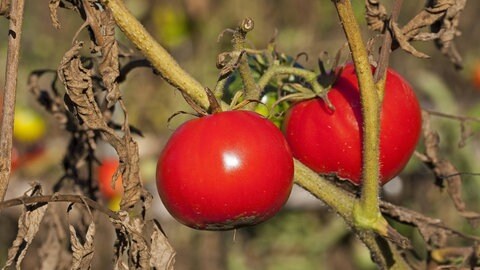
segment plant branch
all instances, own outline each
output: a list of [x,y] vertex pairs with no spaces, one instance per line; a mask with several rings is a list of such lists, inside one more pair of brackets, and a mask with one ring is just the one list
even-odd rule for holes
[[467,121],[480,123],[480,118],[476,117],[468,116],[457,115],[445,113],[442,112],[425,109],[422,109],[426,112],[431,115],[445,118],[460,121]]
[[79,195],[59,194],[52,194],[54,195],[30,196],[25,196],[12,199],[0,202],[0,211],[10,207],[21,205],[26,205],[40,203],[64,202],[75,203],[79,203],[83,204],[86,203],[90,207],[99,211],[105,214],[109,217],[116,220],[121,220],[118,214],[101,205],[97,202],[87,197]]
[[324,89],[319,83],[316,79],[317,78],[317,74],[311,71],[304,69],[294,67],[273,65],[266,71],[258,81],[258,85],[260,89],[264,89],[268,84],[275,76],[284,75],[292,75],[297,76],[303,78],[306,82],[310,84],[315,94],[321,95],[325,93]]
[[131,42],[132,41],[142,53],[152,64],[159,72],[164,79],[170,84],[182,92],[192,97],[197,97],[194,99],[203,109],[208,109],[209,105],[208,99],[203,86],[182,68],[179,65],[173,57],[157,42],[153,38],[146,30],[143,26],[127,9],[122,0],[103,0],[103,2],[111,11],[117,24]]
[[[391,47],[393,39],[392,34],[389,28],[385,27],[384,33],[384,37],[380,53],[378,62],[378,66],[375,72],[374,77],[379,94],[381,100],[383,100],[383,96],[385,89],[386,77],[389,61],[390,55],[392,51]],[[395,0],[390,20],[392,22],[396,22],[400,13],[401,7],[403,3],[403,0]]]
[[[335,185],[311,170],[299,161],[294,158],[295,171],[294,176],[296,184],[308,191],[313,195],[334,209],[345,221],[349,226],[355,228],[355,217],[352,215],[355,205],[358,201],[354,195]],[[411,248],[409,240],[399,234],[391,227],[387,225],[387,234],[380,237],[370,231],[364,230],[356,230],[357,233],[370,250],[375,261],[382,269],[387,267],[387,262],[395,264],[398,267],[405,266],[406,263],[396,249],[395,244],[401,248]],[[382,244],[390,246],[390,251],[386,252],[385,249],[379,246],[380,238],[384,239]],[[404,267],[396,269],[409,269]],[[391,243],[386,240],[392,241]]]
[[334,209],[340,215],[344,218],[347,223],[351,226],[353,225],[352,210],[357,199],[351,194],[320,176],[296,159],[294,159],[294,175],[295,183],[311,193],[313,195]]
[[378,196],[379,190],[379,135],[380,123],[379,119],[380,111],[380,106],[379,99],[368,59],[367,51],[361,36],[361,32],[353,11],[350,0],[333,0],[335,5],[349,44],[360,88],[360,95],[362,107],[363,125],[363,147],[362,156],[363,160],[362,179],[362,190],[360,202],[355,208],[356,224],[365,228],[378,230],[381,226],[384,228],[386,221],[383,219],[379,210],[379,200]]
[[[240,57],[238,65],[238,70],[244,84],[244,94],[245,100],[259,100],[261,92],[261,88],[257,84],[249,67],[247,55],[244,53],[240,53]],[[235,51],[240,52],[246,50],[246,36],[248,32],[252,31],[254,27],[254,21],[250,18],[245,18],[240,24],[235,32],[234,31],[233,43]],[[253,102],[244,107],[250,110],[254,109],[256,105]]]
[[3,103],[3,109],[0,131],[0,201],[3,201],[7,190],[11,171],[11,163],[12,141],[13,125],[17,83],[19,58],[20,52],[24,7],[24,0],[12,0],[11,4],[9,32],[8,39],[8,49],[6,65],[5,83]]

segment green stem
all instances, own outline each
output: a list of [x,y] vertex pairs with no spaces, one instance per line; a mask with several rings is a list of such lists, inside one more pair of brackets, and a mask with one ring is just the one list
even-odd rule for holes
[[[121,29],[125,34],[141,51],[145,56],[160,72],[165,79],[171,84],[189,96],[197,103],[206,109],[208,106],[208,100],[204,87],[180,67],[175,61],[146,31],[143,27],[129,12],[125,7],[121,0],[103,0],[109,9],[110,8],[114,17]],[[350,194],[342,189],[336,186],[309,169],[299,161],[295,160],[295,183],[303,187],[331,207],[341,215],[347,223],[355,227],[359,221],[354,218],[362,215],[355,215],[355,209],[359,201]],[[290,67],[280,67],[277,69],[272,69],[259,81],[259,85],[266,85],[272,77],[278,74],[285,74],[289,73],[307,78],[313,77],[312,73],[306,72]],[[359,74],[361,89],[376,89],[369,87],[365,88],[364,76]],[[386,235],[387,225],[376,229],[382,235]],[[370,83],[373,85],[370,69],[365,69],[363,74],[370,74]],[[377,193],[373,192],[376,201],[378,201]],[[377,183],[377,177],[375,177],[375,187],[378,188]],[[362,64],[355,63],[361,69]],[[379,205],[375,203],[377,211]],[[378,160],[375,160],[377,165],[378,171]],[[378,222],[384,225],[389,224]],[[368,65],[368,60],[364,62]],[[366,198],[365,194],[361,197]]]
[[[259,100],[261,93],[261,89],[256,83],[248,63],[247,53],[242,53],[239,63],[238,70],[243,82],[244,86],[244,94],[246,100]],[[246,47],[246,35],[249,31],[253,30],[253,20],[250,18],[245,18],[241,23],[236,31],[235,30],[233,41],[234,49],[239,52],[245,51]],[[257,106],[253,103],[251,103],[247,105],[246,104],[245,109],[252,110]]]
[[171,55],[159,44],[155,40],[146,30],[143,26],[128,10],[125,6],[122,0],[103,0],[103,2],[111,11],[117,24],[131,42],[132,41],[142,53],[152,64],[166,81],[177,89],[194,98],[198,105],[205,109],[209,107],[208,99],[203,86],[182,68],[179,65]]
[[344,218],[348,225],[353,225],[353,220],[352,213],[355,203],[357,200],[350,194],[341,188],[338,187],[329,181],[320,176],[299,161],[294,158],[294,175],[295,183],[303,188],[322,201],[326,204],[334,208],[337,213]]
[[379,208],[379,136],[380,123],[379,119],[380,111],[380,104],[370,65],[368,59],[367,51],[363,42],[360,29],[354,15],[350,0],[334,0],[335,5],[348,41],[359,83],[362,108],[363,124],[363,155],[362,186],[360,202],[354,209],[354,215],[356,220],[356,224],[362,227],[373,229],[377,229],[385,226],[386,221],[382,217]]
[[313,91],[317,94],[323,94],[325,89],[321,86],[316,79],[317,75],[316,73],[308,70],[299,68],[286,66],[278,66],[274,65],[269,68],[262,76],[258,81],[258,85],[260,89],[264,89],[268,84],[275,76],[282,75],[292,75],[297,76],[302,78],[311,85]]

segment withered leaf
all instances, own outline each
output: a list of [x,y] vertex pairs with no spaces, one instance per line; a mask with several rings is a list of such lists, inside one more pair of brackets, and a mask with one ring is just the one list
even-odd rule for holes
[[[92,219],[88,227],[85,237],[84,243],[78,238],[76,228],[71,224],[69,224],[70,236],[71,245],[73,258],[72,263],[71,269],[91,269],[91,265],[94,253],[94,237],[96,230],[95,224],[91,215]],[[68,207],[68,214],[73,208],[73,204]]]
[[115,269],[129,269],[134,268],[147,269],[149,266],[148,262],[150,258],[148,251],[148,243],[142,234],[144,226],[144,221],[137,217],[130,217],[127,212],[121,211],[118,214],[120,218],[118,219],[111,219],[111,222],[115,225],[117,236],[116,248]]
[[57,11],[60,4],[61,0],[50,0],[49,4],[50,16],[52,23],[53,26],[57,29],[61,28],[60,27],[60,24],[58,18]]
[[441,187],[444,187],[444,181],[446,183],[448,193],[456,209],[462,216],[466,218],[474,225],[480,221],[480,213],[466,210],[466,205],[462,197],[462,180],[461,175],[456,167],[448,160],[442,157],[439,150],[440,141],[438,133],[433,130],[432,129],[430,122],[429,114],[425,112],[423,115],[424,126],[423,127],[424,137],[425,153],[421,156],[422,161],[432,170],[436,178],[436,184]]
[[[42,203],[36,203],[34,204],[24,205],[22,213],[18,221],[18,232],[16,238],[13,242],[12,246],[9,248],[8,252],[6,265],[1,269],[7,269],[15,263],[16,269],[21,269],[21,264],[31,243],[39,230],[42,221],[48,206],[48,204]],[[29,196],[36,196],[41,195],[41,187],[37,184],[26,194]]]
[[151,256],[150,263],[150,267],[157,269],[161,269],[170,270],[174,269],[175,257],[175,252],[162,231],[159,223],[155,220],[150,221],[153,225],[153,232],[151,238],[150,252]]
[[48,229],[46,238],[43,242],[38,250],[38,255],[40,259],[40,269],[44,270],[55,269],[69,269],[71,264],[70,252],[67,250],[69,246],[66,240],[65,233],[63,228],[59,217],[56,211],[51,211],[56,207],[50,207],[45,216],[44,220],[44,224]]
[[91,38],[92,40],[101,52],[102,58],[99,66],[99,70],[104,86],[107,91],[106,99],[108,108],[113,107],[121,95],[117,81],[120,73],[118,59],[119,51],[116,39],[115,38],[115,21],[109,9],[97,9],[95,1],[83,0],[83,6],[86,13],[86,22],[91,30]]
[[411,54],[417,57],[422,58],[429,58],[429,56],[415,49],[408,41],[408,40],[404,35],[397,23],[391,23],[391,25],[394,36],[398,42],[398,43],[402,49]]
[[369,28],[374,31],[383,31],[383,30],[385,26],[385,22],[387,21],[388,17],[386,10],[386,8],[377,0],[367,0],[365,1],[366,7],[366,20]]

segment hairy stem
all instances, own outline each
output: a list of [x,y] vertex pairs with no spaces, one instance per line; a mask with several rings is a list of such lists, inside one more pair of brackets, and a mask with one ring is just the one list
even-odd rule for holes
[[133,42],[142,53],[152,64],[166,81],[177,89],[190,96],[197,97],[195,100],[202,108],[207,109],[209,105],[208,99],[203,86],[189,74],[185,70],[181,68],[174,58],[149,34],[143,26],[126,8],[122,0],[103,0],[103,2],[111,11],[118,26],[125,34],[129,40]]
[[274,65],[269,68],[262,76],[258,81],[258,85],[261,89],[265,88],[268,84],[275,76],[282,75],[292,75],[297,76],[302,78],[306,81],[311,85],[312,89],[316,94],[320,94],[324,93],[323,87],[319,84],[317,80],[316,81],[317,76],[314,72],[304,69],[294,67],[280,66],[276,66]]
[[350,0],[333,0],[335,5],[348,41],[359,83],[362,108],[363,124],[363,147],[362,156],[363,160],[362,179],[362,191],[359,205],[354,209],[357,225],[372,228],[379,226],[383,227],[386,225],[378,222],[385,223],[379,210],[379,199],[378,195],[379,191],[379,135],[380,123],[379,119],[380,111],[380,104],[379,99],[368,59],[367,51],[361,36],[361,32],[353,11]]
[[[244,86],[245,95],[245,99],[250,100],[259,100],[261,93],[261,89],[256,83],[248,63],[247,55],[244,52],[241,56],[239,63],[238,70],[243,82]],[[237,30],[234,34],[234,49],[237,51],[242,51],[246,49],[246,34],[253,29],[254,24],[252,18],[247,18],[242,21]],[[257,104],[251,103],[244,107],[249,110],[253,110]]]
[[12,0],[11,4],[10,21],[8,40],[8,49],[6,65],[5,86],[4,90],[3,109],[0,130],[0,202],[3,201],[7,190],[11,171],[12,136],[17,83],[20,48],[24,8],[24,0]]
[[334,208],[335,211],[344,218],[349,225],[353,225],[352,213],[354,205],[356,201],[352,194],[350,194],[317,174],[303,164],[294,158],[295,171],[294,173],[295,183],[311,193],[313,195],[328,205]]
[[[326,203],[341,215],[348,224],[360,228],[367,227],[375,230],[385,237],[388,233],[389,226],[380,214],[378,207],[378,145],[375,135],[378,135],[378,118],[372,117],[378,114],[376,93],[375,86],[366,55],[365,49],[359,33],[354,33],[358,28],[351,13],[351,6],[344,7],[344,0],[342,4],[336,3],[344,23],[348,25],[349,31],[347,36],[352,40],[351,35],[355,36],[351,45],[359,78],[361,89],[366,89],[371,91],[361,91],[366,92],[367,97],[363,97],[364,107],[367,108],[366,117],[369,122],[365,131],[371,138],[373,133],[375,139],[366,140],[368,146],[365,150],[369,152],[366,163],[368,167],[366,176],[367,189],[363,191],[362,203],[349,193],[336,186],[309,169],[299,161],[295,160],[295,183],[304,188]],[[158,55],[167,54],[158,44],[148,50],[142,50],[147,59],[162,72],[168,72],[164,77],[171,76],[168,82],[174,85],[199,104],[206,104],[208,99],[202,86],[196,87],[202,91],[185,91],[189,89],[178,87],[181,83],[174,84],[175,81],[188,81],[198,83],[184,71],[169,73],[168,66],[169,60],[165,61]],[[136,43],[156,44],[152,37],[146,33],[144,28],[140,24],[124,7],[120,0],[104,0],[105,4],[109,7],[122,30],[141,49],[144,45]],[[259,85],[266,85],[273,76],[287,72],[299,73],[299,70],[287,69],[283,70],[280,68],[275,71],[271,71],[259,81]],[[360,209],[365,211],[366,215],[355,215],[355,209],[357,205],[361,205]],[[375,209],[372,214],[367,211],[371,208]],[[303,74],[299,76],[308,77],[312,74]],[[356,30],[350,29],[351,25],[356,26]],[[175,62],[177,69],[182,70]],[[362,51],[364,55],[358,56]],[[155,52],[160,48],[160,53]],[[167,59],[173,59],[168,55]],[[139,32],[141,37],[136,36]],[[372,100],[372,92],[374,95]]]

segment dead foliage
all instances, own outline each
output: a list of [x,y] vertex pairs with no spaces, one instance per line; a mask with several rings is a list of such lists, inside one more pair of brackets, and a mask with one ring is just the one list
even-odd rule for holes
[[367,9],[366,16],[369,28],[375,31],[384,32],[386,28],[393,36],[396,42],[393,45],[393,49],[399,47],[417,57],[424,58],[430,57],[416,49],[410,44],[413,41],[434,41],[439,50],[448,57],[455,67],[462,68],[462,59],[454,43],[454,39],[461,34],[458,27],[461,14],[466,4],[466,0],[430,0],[426,1],[425,7],[406,24],[402,28],[397,21],[391,19],[384,6],[377,0],[365,0]]
[[[115,22],[109,10],[104,8],[96,1],[52,0],[49,5],[52,23],[57,28],[62,27],[56,13],[58,8],[64,8],[77,12],[84,21],[73,38],[72,46],[64,55],[57,70],[34,70],[29,77],[28,86],[39,102],[71,136],[63,161],[64,174],[54,187],[53,192],[81,194],[80,196],[66,198],[61,195],[43,196],[38,192],[29,195],[42,202],[28,203],[23,202],[25,210],[19,221],[19,233],[9,252],[7,267],[14,264],[19,267],[31,242],[39,230],[42,219],[46,217],[45,223],[50,224],[46,239],[38,253],[42,261],[42,268],[64,268],[67,260],[71,269],[90,269],[95,252],[94,241],[96,230],[96,216],[98,212],[108,213],[117,234],[117,240],[113,247],[116,255],[114,264],[116,269],[173,269],[174,257],[175,253],[165,237],[158,222],[146,219],[145,214],[150,206],[151,196],[143,187],[140,174],[138,146],[131,133],[141,134],[139,130],[129,125],[127,112],[120,93],[118,84],[124,80],[128,72],[139,66],[148,66],[148,61],[130,58],[127,54],[121,52],[115,38]],[[120,165],[112,180],[112,186],[120,174],[125,188],[121,203],[121,211],[117,214],[111,213],[100,205],[86,198],[97,198],[98,188],[93,178],[93,170],[98,161],[95,154],[97,143],[103,139],[114,147],[119,157]],[[65,232],[62,217],[56,212],[47,210],[48,202],[63,201],[70,199],[71,203],[67,209],[68,233]],[[112,119],[113,111],[118,108],[122,110],[124,116],[123,123],[115,123]],[[90,37],[88,50],[84,50],[85,41],[78,40],[80,31],[87,31]],[[71,218],[73,209],[78,209],[86,219]],[[3,204],[17,205],[18,201],[11,200]],[[49,82],[49,87],[43,87],[45,81]]]

